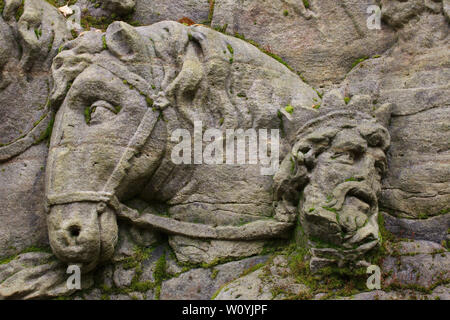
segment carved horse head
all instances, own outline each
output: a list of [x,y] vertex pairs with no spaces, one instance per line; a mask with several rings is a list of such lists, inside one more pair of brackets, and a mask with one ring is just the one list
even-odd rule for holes
[[[188,27],[175,22],[162,22],[146,27],[134,28],[122,22],[114,22],[105,33],[88,32],[66,45],[55,59],[52,68],[55,85],[51,97],[52,105],[58,108],[51,140],[46,175],[46,193],[49,212],[48,223],[50,242],[56,256],[68,263],[81,265],[86,272],[112,256],[117,239],[117,216],[173,234],[196,238],[228,240],[256,240],[287,236],[287,230],[293,226],[293,219],[270,219],[273,205],[271,190],[272,177],[260,178],[259,169],[246,170],[249,177],[246,188],[234,192],[236,180],[241,179],[242,169],[228,168],[228,180],[206,175],[191,180],[206,184],[205,179],[220,180],[223,188],[211,191],[216,199],[233,204],[240,212],[219,211],[230,218],[217,220],[227,223],[240,217],[248,220],[244,226],[219,226],[159,217],[151,214],[141,216],[123,204],[144,192],[146,198],[158,197],[158,201],[166,202],[173,198],[175,193],[191,182],[189,166],[175,166],[170,160],[171,140],[167,136],[177,128],[192,129],[195,120],[201,120],[211,126],[219,125],[223,128],[280,128],[280,108],[290,104],[298,106],[298,110],[284,126],[287,141],[292,138],[306,113],[314,116],[313,99],[318,98],[317,94],[284,66],[244,41],[226,36],[208,28],[197,26]],[[263,102],[257,104],[235,95],[244,91]],[[253,203],[239,203],[245,192],[253,194]],[[188,203],[181,210],[190,213],[197,209]]]
[[118,203],[117,197],[123,198],[137,191],[140,182],[151,174],[164,151],[163,143],[152,143],[149,138],[156,127],[160,114],[152,102],[152,86],[143,74],[125,67],[124,61],[139,68],[151,70],[151,58],[145,47],[146,43],[139,36],[132,27],[122,23],[116,23],[108,29],[107,35],[91,32],[68,44],[55,59],[52,69],[56,85],[53,94],[53,100],[62,103],[56,115],[54,128],[51,140],[46,175],[46,191],[49,214],[48,225],[50,244],[56,256],[67,263],[79,264],[85,272],[92,270],[97,264],[112,257],[117,239],[118,229],[115,215]]

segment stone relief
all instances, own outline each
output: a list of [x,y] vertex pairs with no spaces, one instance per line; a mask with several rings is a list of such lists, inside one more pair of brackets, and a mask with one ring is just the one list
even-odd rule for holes
[[[440,162],[426,191],[429,195],[439,188],[438,194],[428,196],[423,205],[434,212],[423,222],[404,221],[381,211],[392,206],[401,208],[400,218],[418,214],[407,203],[408,192],[389,186],[397,180],[410,183],[398,174],[399,166],[394,157],[399,154],[399,129],[392,130],[391,115],[396,126],[406,116],[414,116],[421,111],[406,113],[400,97],[382,98],[371,89],[384,90],[385,84],[376,84],[368,90],[360,82],[368,75],[357,68],[339,86],[331,86],[323,96],[290,69],[247,42],[200,24],[188,26],[170,20],[139,27],[117,21],[110,24],[106,30],[84,31],[71,41],[66,19],[45,1],[24,1],[22,16],[17,20],[15,16],[21,1],[7,1],[0,20],[1,70],[0,86],[3,122],[0,150],[0,164],[21,161],[21,154],[30,154],[46,164],[39,171],[41,190],[33,194],[33,205],[46,214],[38,220],[47,224],[48,240],[52,253],[27,252],[0,267],[0,298],[52,298],[74,294],[64,285],[66,265],[79,265],[83,273],[83,288],[93,287],[93,274],[117,262],[124,249],[122,231],[130,229],[137,243],[152,244],[163,237],[177,264],[209,264],[262,255],[268,246],[294,238],[296,247],[308,249],[307,263],[314,274],[329,266],[348,267],[369,266],[368,255],[383,245],[379,221],[384,215],[393,230],[415,229],[422,239],[437,242],[448,241],[448,226],[445,163]],[[279,169],[274,176],[260,175],[261,164],[227,165],[174,164],[170,157],[176,143],[170,136],[179,127],[193,132],[195,120],[223,131],[230,129],[277,129],[281,131]],[[387,33],[385,46],[391,45],[391,32],[407,32],[416,19],[434,14],[448,18],[448,1],[383,1],[383,22],[394,28]],[[147,5],[145,1],[105,1],[101,9],[121,15],[134,14],[133,8]],[[308,21],[320,20],[326,11],[315,1],[309,8],[303,2],[295,12]],[[231,282],[230,287],[249,299],[269,298],[268,288],[246,292],[239,282]],[[43,107],[22,113],[13,106],[21,99],[28,105],[38,103]],[[20,133],[12,121],[34,120],[33,126]],[[442,246],[425,244],[431,251],[417,254],[441,253]],[[249,283],[257,283],[263,271],[248,275]],[[241,263],[247,268],[257,261],[268,260],[253,257]],[[438,261],[439,268],[449,269],[445,258]],[[132,284],[117,276],[116,286]],[[308,289],[302,285],[291,288],[297,294]],[[181,298],[179,294],[166,291],[161,296]],[[431,46],[432,40],[419,36],[424,46]],[[237,298],[223,290],[219,298]],[[226,20],[226,13],[217,11],[218,20]],[[174,285],[171,279],[163,284],[168,291]],[[380,72],[375,60],[369,72]],[[398,52],[387,53],[386,65]],[[42,142],[49,138],[48,153]],[[1,235],[2,245],[11,240]],[[385,268],[393,268],[394,262],[388,261]],[[296,1],[286,1],[290,9]],[[281,269],[290,264],[283,260]]]
[[282,164],[282,170],[274,177],[276,198],[281,201],[278,206],[289,207],[294,216],[300,210],[300,224],[312,250],[311,270],[330,262],[338,262],[342,264],[349,261],[355,261],[380,243],[378,223],[378,200],[381,190],[381,179],[387,168],[386,151],[390,143],[390,137],[387,129],[370,115],[348,111],[338,111],[315,119],[300,129],[291,153],[287,155]]
[[[297,103],[312,102],[318,95],[288,70],[242,41],[228,37],[204,27],[186,27],[176,22],[164,22],[136,29],[124,23],[116,22],[109,26],[106,34],[88,33],[68,44],[56,58],[52,70],[56,84],[51,101],[62,102],[56,116],[47,165],[46,186],[49,211],[48,221],[50,242],[56,255],[68,263],[81,263],[88,272],[100,262],[111,258],[117,238],[116,214],[132,222],[176,235],[205,239],[225,240],[222,245],[233,248],[232,240],[257,240],[284,237],[294,223],[271,219],[271,178],[263,176],[253,166],[176,166],[170,159],[173,143],[168,139],[175,128],[192,128],[194,120],[201,119],[206,123],[217,125],[223,120],[222,128],[279,127],[278,109],[269,102],[285,99],[287,93],[295,97]],[[253,100],[253,96],[271,96],[266,105],[259,105],[256,110],[242,110],[249,100],[235,101],[228,93],[239,89],[241,94]],[[147,203],[141,215],[124,203]],[[167,217],[153,214],[161,207],[166,207]],[[277,78],[276,86],[267,87],[268,81]],[[240,190],[236,190],[235,180],[249,179],[240,183]],[[246,83],[254,75],[259,79],[255,84]]]
[[[106,261],[112,256],[117,239],[116,215],[132,222],[173,234],[194,238],[228,240],[258,240],[281,237],[296,223],[296,201],[288,207],[279,205],[272,220],[270,202],[239,203],[250,193],[255,193],[255,187],[249,184],[240,190],[234,190],[235,180],[242,171],[241,166],[226,168],[232,180],[221,177],[221,167],[211,169],[205,166],[178,168],[169,160],[170,143],[160,137],[169,137],[171,128],[191,126],[196,116],[214,124],[213,112],[228,116],[223,120],[225,129],[243,124],[233,113],[233,103],[225,94],[235,86],[234,79],[220,87],[220,79],[239,76],[247,78],[239,68],[248,60],[257,70],[259,61],[267,58],[259,52],[250,51],[243,41],[232,39],[202,27],[186,27],[180,24],[164,22],[138,29],[119,22],[110,25],[105,35],[91,32],[68,44],[56,58],[52,68],[56,85],[51,101],[61,101],[51,141],[47,167],[46,186],[49,211],[48,222],[50,242],[56,256],[68,263],[81,264],[86,271],[91,271],[98,263]],[[293,150],[296,161],[289,154],[284,170],[293,162],[299,166],[292,183],[285,179],[277,191],[279,198],[287,196],[296,199],[301,190],[300,179],[311,181],[304,191],[305,200],[301,205],[301,219],[308,235],[345,248],[358,247],[345,253],[349,262],[378,243],[377,217],[381,175],[387,165],[384,153],[389,145],[389,133],[369,115],[351,113],[347,111],[320,117],[297,135]],[[159,200],[161,205],[168,205],[168,217],[151,216],[151,204],[140,214],[123,203],[128,200],[152,201]],[[267,105],[259,107],[266,118],[261,119],[251,111],[253,126],[277,123],[277,111]],[[297,90],[290,93],[304,100],[316,95],[297,79],[287,87],[280,83],[280,90]],[[247,168],[248,178],[267,185],[260,194],[266,191],[268,200],[271,192],[270,180]],[[205,174],[212,179],[221,179],[221,186],[210,194],[204,194]],[[292,131],[304,125],[308,117],[319,116],[321,112],[307,112],[305,107],[305,119],[299,118],[287,130]],[[290,74],[289,70],[277,65],[273,71],[266,65],[260,72]],[[198,113],[194,106],[201,102],[212,114]],[[212,204],[212,197],[229,199],[231,204]],[[167,67],[183,54],[178,71]],[[158,48],[157,35],[165,35],[164,45],[171,49]],[[283,99],[283,93],[274,88],[272,100]],[[214,217],[205,215],[205,205],[214,212]],[[235,226],[237,218],[246,222],[244,226]],[[308,178],[304,175],[305,166],[312,171]],[[167,58],[162,64],[156,59],[159,55]],[[284,195],[282,190],[292,190],[294,194]],[[204,92],[209,92],[209,101],[205,101]],[[197,213],[199,222],[191,223]],[[233,54],[233,64],[227,59]],[[265,209],[259,216],[255,211]]]

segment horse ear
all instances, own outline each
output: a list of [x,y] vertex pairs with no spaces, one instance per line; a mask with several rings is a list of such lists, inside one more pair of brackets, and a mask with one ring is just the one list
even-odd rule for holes
[[147,47],[145,43],[146,43],[135,29],[134,27],[122,21],[116,21],[107,28],[105,39],[108,50],[118,58],[123,61],[130,62],[138,62],[148,60],[149,56]]

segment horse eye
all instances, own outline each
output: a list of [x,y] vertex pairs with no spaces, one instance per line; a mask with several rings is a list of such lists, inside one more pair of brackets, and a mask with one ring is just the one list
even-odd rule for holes
[[85,120],[88,125],[93,125],[97,124],[113,119],[121,110],[121,106],[114,106],[108,102],[101,100],[96,102],[90,106],[85,108],[84,112]]

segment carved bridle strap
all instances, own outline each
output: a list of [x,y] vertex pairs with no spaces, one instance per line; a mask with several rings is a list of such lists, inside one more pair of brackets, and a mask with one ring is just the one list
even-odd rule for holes
[[109,193],[113,194],[126,174],[131,165],[130,160],[138,153],[140,149],[145,143],[153,131],[159,118],[159,113],[149,108],[146,112],[138,128],[122,155],[118,163],[113,172],[106,183],[103,189],[103,193]]
[[[115,195],[116,189],[126,175],[127,171],[130,167],[132,158],[138,153],[152,133],[160,117],[160,108],[156,106],[155,107],[147,106],[149,107],[141,121],[134,135],[129,142],[118,163],[104,186],[102,191],[78,191],[70,193],[56,194],[51,194],[47,195],[47,201],[46,208],[48,213],[50,206],[86,201],[93,202],[103,202],[114,208],[117,213],[120,209],[119,202]],[[101,61],[97,59],[96,64],[112,73],[121,79],[125,80],[136,88],[140,92],[148,92],[150,86],[146,80],[135,74],[130,72],[127,68],[115,63]]]
[[90,191],[76,191],[78,192],[67,193],[48,195],[47,198],[47,206],[55,205],[59,205],[77,202],[89,201],[90,202],[102,202],[109,203],[113,195],[111,193]]

